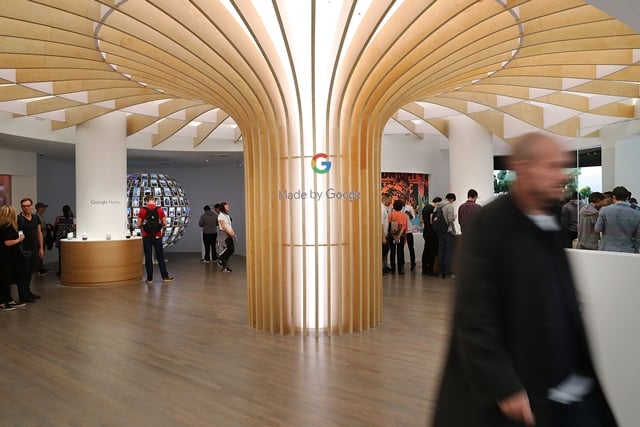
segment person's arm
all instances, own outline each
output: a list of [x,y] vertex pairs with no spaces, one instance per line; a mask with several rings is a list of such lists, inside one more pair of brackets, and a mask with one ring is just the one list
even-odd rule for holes
[[604,212],[600,211],[598,218],[594,227],[594,231],[600,233],[604,231]]
[[10,247],[14,246],[22,242],[25,238],[23,234],[19,234],[18,238],[17,239],[7,240],[4,241],[5,246]]
[[37,236],[39,247],[39,249],[38,254],[41,259],[44,255],[44,240],[42,230],[42,224],[40,221],[39,216],[38,218],[39,226],[36,228],[37,232]]
[[165,213],[163,208],[161,207],[157,207],[157,208],[159,211],[159,215],[161,223],[163,227],[166,227],[167,225],[166,213]]
[[145,208],[141,208],[138,214],[137,220],[137,224],[136,228],[140,229],[142,225],[142,209],[146,209]]
[[409,224],[407,216],[405,215],[403,219],[405,220],[401,223],[401,229],[399,237],[400,238],[407,235],[408,229]]
[[220,228],[231,237],[233,237],[236,235],[235,234],[232,229],[231,229],[227,223],[226,217],[225,219],[219,219]]
[[204,227],[204,214],[202,215],[201,216],[199,220],[199,227]]
[[386,244],[387,242],[387,236],[386,236],[388,228],[388,221],[386,225],[384,221],[384,215],[383,217],[381,226],[382,228],[382,244]]

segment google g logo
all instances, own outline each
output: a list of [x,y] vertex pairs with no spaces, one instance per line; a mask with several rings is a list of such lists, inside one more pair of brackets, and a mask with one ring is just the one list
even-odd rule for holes
[[332,162],[328,160],[329,156],[325,153],[318,153],[313,156],[311,162],[311,166],[315,173],[320,174],[324,174],[328,173],[332,166]]

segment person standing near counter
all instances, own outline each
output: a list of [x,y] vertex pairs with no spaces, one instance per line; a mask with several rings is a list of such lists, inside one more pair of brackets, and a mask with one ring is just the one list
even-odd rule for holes
[[147,195],[145,198],[145,206],[140,209],[137,219],[137,228],[142,229],[142,235],[146,274],[146,284],[153,284],[153,250],[155,252],[163,282],[170,282],[176,279],[170,276],[166,268],[166,264],[164,256],[162,241],[163,228],[167,225],[165,211],[160,207],[156,206],[154,195]]

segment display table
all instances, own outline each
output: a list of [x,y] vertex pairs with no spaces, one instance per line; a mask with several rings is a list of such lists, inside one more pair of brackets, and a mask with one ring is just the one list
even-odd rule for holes
[[61,261],[62,266],[61,281],[62,285],[81,287],[93,287],[108,286],[132,283],[139,283],[142,277],[142,260],[143,254],[141,237],[134,237],[130,239],[117,240],[85,241],[78,239],[60,241]]

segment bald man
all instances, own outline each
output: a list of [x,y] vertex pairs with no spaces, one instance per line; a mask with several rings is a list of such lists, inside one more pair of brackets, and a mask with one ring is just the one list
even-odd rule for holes
[[563,171],[569,158],[556,142],[543,134],[526,134],[515,143],[510,168],[516,171],[517,179],[509,195],[498,199],[477,211],[470,221],[462,245],[450,347],[434,418],[433,427],[494,427],[505,426],[578,427],[617,426],[602,392],[594,369],[567,259],[563,248],[560,227],[552,210],[557,205],[567,178]]

